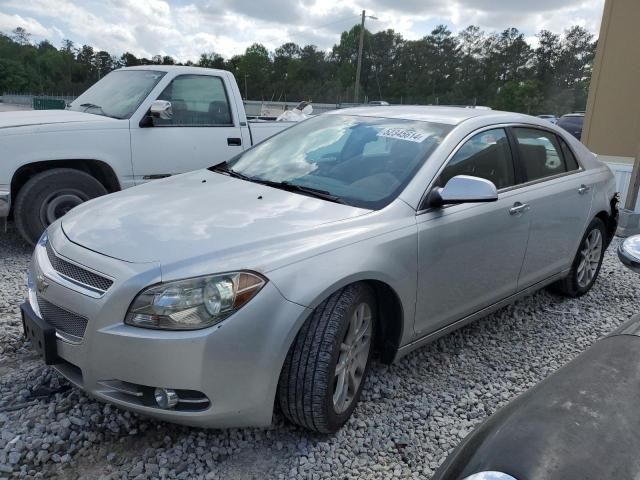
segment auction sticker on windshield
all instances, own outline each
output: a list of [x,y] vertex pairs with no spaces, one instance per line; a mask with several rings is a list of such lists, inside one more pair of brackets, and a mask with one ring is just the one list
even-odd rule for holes
[[420,132],[414,129],[400,128],[392,128],[386,128],[377,133],[377,137],[383,137],[404,140],[413,142],[420,143],[432,135],[430,134],[432,133]]

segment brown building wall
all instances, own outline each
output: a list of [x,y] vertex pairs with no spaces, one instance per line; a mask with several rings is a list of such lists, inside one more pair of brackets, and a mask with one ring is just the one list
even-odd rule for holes
[[636,157],[640,151],[640,0],[606,0],[591,84],[589,94],[582,140],[592,151],[601,155],[620,157]]

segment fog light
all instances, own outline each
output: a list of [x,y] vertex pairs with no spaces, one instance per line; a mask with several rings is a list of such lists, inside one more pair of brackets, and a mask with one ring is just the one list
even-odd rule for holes
[[177,405],[178,401],[178,395],[174,390],[170,389],[160,388],[156,388],[154,391],[154,397],[156,402],[159,407],[163,409],[167,409],[172,408]]

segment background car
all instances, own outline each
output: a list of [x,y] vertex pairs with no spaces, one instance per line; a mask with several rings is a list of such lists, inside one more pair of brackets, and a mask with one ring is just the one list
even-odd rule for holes
[[551,114],[540,114],[542,115],[537,115],[537,117],[548,121],[553,124],[556,124],[558,120],[556,116]]
[[579,140],[581,139],[583,126],[584,122],[584,113],[572,113],[564,115],[557,121],[557,125],[570,133]]

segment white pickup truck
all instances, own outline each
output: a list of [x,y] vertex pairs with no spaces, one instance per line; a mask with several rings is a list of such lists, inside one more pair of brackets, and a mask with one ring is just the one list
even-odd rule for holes
[[118,69],[106,76],[81,95],[65,110],[0,112],[0,221],[12,214],[18,230],[27,241],[35,243],[44,228],[75,206],[89,199],[156,179],[213,165],[229,159],[242,151],[290,126],[289,122],[249,122],[236,81],[230,72],[204,68],[151,65]]

